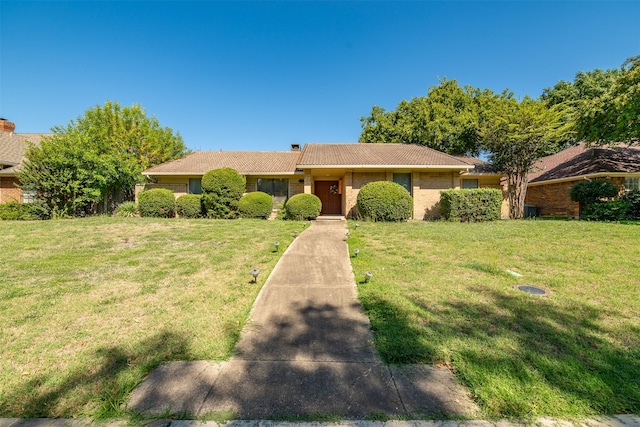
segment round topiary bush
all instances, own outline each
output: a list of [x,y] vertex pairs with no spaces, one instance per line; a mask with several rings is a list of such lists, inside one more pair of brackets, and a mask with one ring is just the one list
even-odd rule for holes
[[412,215],[413,203],[412,197],[407,190],[397,183],[389,181],[378,181],[365,184],[360,190],[357,197],[357,205],[359,213],[363,218],[375,221],[401,221],[409,219]]
[[571,200],[587,205],[590,204],[595,203],[604,199],[609,199],[617,196],[620,191],[619,187],[609,181],[603,180],[594,180],[590,181],[581,181],[575,184],[571,187],[570,194]]
[[292,220],[313,220],[319,216],[322,208],[322,202],[318,197],[312,194],[298,194],[291,197],[286,203],[284,207],[286,212],[286,218]]
[[273,199],[269,194],[258,191],[245,194],[239,201],[239,208],[240,216],[244,218],[260,218],[265,219],[269,218],[273,208]]
[[138,197],[138,208],[139,212],[142,217],[159,217],[170,218],[175,217],[175,199],[173,191],[166,189],[157,188],[157,189],[146,190],[140,193]]
[[186,218],[198,218],[202,217],[202,199],[201,195],[195,194],[184,194],[176,199],[176,211],[179,217]]
[[231,168],[220,168],[204,173],[201,183],[203,193],[203,203],[207,216],[213,218],[236,218],[238,215],[238,207],[239,201],[245,191],[246,183],[245,177]]

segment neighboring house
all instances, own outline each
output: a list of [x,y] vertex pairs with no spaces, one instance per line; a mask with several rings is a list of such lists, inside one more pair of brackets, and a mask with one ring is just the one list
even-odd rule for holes
[[640,147],[630,147],[623,145],[613,148],[596,147],[588,148],[582,143],[552,155],[542,158],[536,163],[534,171],[529,174],[529,181],[525,204],[537,207],[537,215],[544,216],[562,216],[578,218],[580,214],[579,203],[572,201],[570,195],[571,187],[576,183],[583,180],[602,179],[608,180],[620,187],[622,191],[638,190],[638,184],[640,176]]
[[24,154],[29,142],[38,145],[43,135],[39,134],[15,133],[15,124],[4,119],[0,119],[0,203],[15,201],[22,202],[31,200],[28,194],[23,194],[20,188],[16,173],[24,160]]
[[[309,143],[301,151],[298,145],[292,145],[292,152],[194,152],[182,158],[145,170],[143,174],[154,179],[156,184],[146,184],[145,188],[159,187],[173,189],[176,195],[201,192],[200,181],[203,174],[210,170],[222,167],[231,167],[247,178],[247,192],[264,191],[274,197],[274,205],[296,194],[302,193],[315,194],[322,200],[322,215],[343,215],[350,217],[357,215],[356,200],[360,188],[368,182],[379,181],[395,181],[408,190],[414,199],[413,219],[435,218],[439,216],[440,191],[446,189],[487,187],[503,189],[500,183],[501,175],[490,170],[486,162],[464,157],[455,157],[423,146],[398,144],[333,144]],[[503,214],[509,212],[505,204],[503,208]]]

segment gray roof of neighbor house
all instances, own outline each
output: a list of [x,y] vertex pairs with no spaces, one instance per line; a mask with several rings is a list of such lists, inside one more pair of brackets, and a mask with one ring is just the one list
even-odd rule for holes
[[470,164],[474,166],[474,168],[468,171],[468,174],[481,174],[500,175],[493,164],[477,158],[468,156],[454,156],[457,158]]
[[0,131],[0,175],[11,176],[15,174],[24,159],[24,152],[28,145],[28,142],[38,145],[44,135],[43,134],[27,133],[17,133]]
[[151,168],[143,172],[144,175],[201,175],[213,169],[228,167],[235,169],[239,173],[245,175],[283,175],[295,173],[297,162],[300,156],[300,151],[197,151],[180,158]]
[[427,147],[407,144],[368,144],[364,143],[338,144],[328,144],[310,143],[305,145],[298,166],[302,169],[314,167],[367,168],[397,167],[420,168],[435,168],[442,167],[466,170],[474,167],[467,162],[455,157]]
[[573,146],[553,155],[542,158],[536,163],[535,168],[529,175],[529,182],[533,184],[549,181],[562,180],[585,176],[603,174],[618,174],[640,173],[640,147],[630,147],[626,145],[620,145],[614,148],[596,147],[587,148],[585,144]]

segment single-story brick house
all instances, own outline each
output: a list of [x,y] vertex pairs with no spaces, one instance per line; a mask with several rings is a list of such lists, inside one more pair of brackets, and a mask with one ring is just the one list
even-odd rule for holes
[[571,186],[582,180],[603,179],[609,180],[620,187],[622,191],[638,190],[640,175],[640,147],[631,147],[623,145],[614,148],[596,147],[587,148],[583,143],[566,149],[553,155],[542,158],[536,163],[534,171],[529,175],[529,181],[525,204],[536,206],[537,214],[541,216],[562,216],[578,218],[580,214],[579,203],[572,201],[570,197]]
[[[397,182],[408,190],[414,199],[413,219],[437,218],[439,213],[440,190],[450,189],[486,187],[504,189],[500,183],[501,175],[492,171],[489,164],[478,159],[451,156],[433,149],[421,146],[400,144],[365,144],[351,143],[341,144],[309,143],[301,150],[299,145],[292,145],[292,151],[205,151],[191,153],[179,159],[156,166],[142,172],[156,183],[138,187],[137,192],[145,188],[159,187],[172,189],[176,195],[201,192],[200,181],[203,174],[210,170],[225,167],[231,167],[247,178],[247,192],[263,191],[273,196],[275,205],[296,194],[303,193],[315,194],[322,200],[322,215],[343,215],[351,217],[357,214],[356,201],[360,188],[368,182],[385,180]],[[503,205],[503,216],[509,215],[506,201]]]
[[43,134],[26,133],[15,133],[15,124],[4,119],[0,119],[0,203],[16,201],[21,202],[30,200],[29,196],[22,193],[16,173],[24,160],[24,152],[30,142],[35,144],[39,144]]

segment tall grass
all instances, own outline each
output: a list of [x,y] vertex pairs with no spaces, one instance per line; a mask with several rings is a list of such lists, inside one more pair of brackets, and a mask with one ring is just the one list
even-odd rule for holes
[[[448,365],[469,388],[488,418],[549,416],[575,418],[599,414],[640,413],[640,227],[633,225],[556,221],[501,221],[490,223],[433,223],[417,222],[390,224],[361,222],[357,228],[350,222],[350,249],[359,248],[360,254],[351,260],[359,283],[359,295],[374,328],[376,347],[387,363],[427,363]],[[535,296],[513,289],[522,283],[549,290],[549,296]],[[365,271],[372,271],[373,277],[368,284],[362,280]],[[504,270],[511,270],[523,276],[517,277]]]

